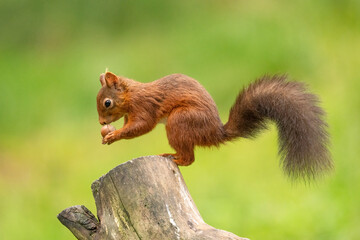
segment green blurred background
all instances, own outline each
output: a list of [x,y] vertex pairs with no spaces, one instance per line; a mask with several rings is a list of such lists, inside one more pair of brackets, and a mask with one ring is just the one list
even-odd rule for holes
[[[190,191],[205,221],[211,225],[252,239],[360,239],[360,171],[359,167],[360,75],[360,0],[292,0],[219,1],[209,0],[166,0],[138,1],[122,0],[86,1],[0,0],[0,130],[0,239],[73,239],[72,234],[57,220],[56,215],[63,209],[73,205],[84,204],[94,213],[96,212],[90,186],[93,181],[120,163],[136,157],[170,152],[163,124],[147,135],[131,140],[124,140],[109,146],[102,146],[95,99],[100,86],[98,76],[107,68],[115,73],[147,83],[168,74],[179,72],[189,75],[201,82],[214,98],[224,122],[239,90],[254,79],[266,73],[288,73],[291,78],[306,82],[312,91],[319,95],[329,123],[332,143],[331,149],[336,168],[333,174],[311,185],[290,183],[279,168],[277,152],[277,133],[274,125],[255,140],[239,140],[216,149],[197,149],[195,164],[181,169]],[[118,129],[120,122],[114,124]]]

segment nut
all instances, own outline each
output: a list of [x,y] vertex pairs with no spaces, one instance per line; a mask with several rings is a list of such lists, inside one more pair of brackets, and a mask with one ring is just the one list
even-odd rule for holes
[[101,129],[101,133],[102,137],[105,137],[107,134],[116,130],[114,126],[110,125],[104,125]]

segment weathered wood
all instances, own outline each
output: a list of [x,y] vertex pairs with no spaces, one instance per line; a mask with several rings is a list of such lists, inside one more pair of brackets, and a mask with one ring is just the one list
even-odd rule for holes
[[206,224],[203,220],[190,195],[177,165],[170,159],[158,156],[149,156],[131,160],[118,166],[92,184],[92,189],[96,204],[99,222],[90,211],[83,206],[76,206],[65,209],[57,217],[79,240],[128,239],[141,239],[160,240],[164,239],[203,240],[221,240],[225,239],[232,240],[245,240],[226,231],[216,229]]

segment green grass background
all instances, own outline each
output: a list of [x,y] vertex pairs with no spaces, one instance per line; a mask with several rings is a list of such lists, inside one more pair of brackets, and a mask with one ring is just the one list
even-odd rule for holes
[[[211,225],[251,239],[360,239],[360,170],[359,166],[360,102],[360,0],[292,0],[219,1],[211,0],[148,0],[136,1],[124,0],[84,1],[1,0],[0,8],[0,239],[73,239],[72,234],[57,220],[56,215],[63,209],[73,205],[84,204],[94,213],[96,212],[90,186],[93,181],[120,163],[141,156],[170,152],[163,124],[147,135],[131,140],[124,140],[109,146],[102,146],[95,99],[100,86],[98,76],[107,67],[115,73],[147,83],[168,74],[179,72],[189,75],[201,82],[214,98],[224,123],[239,89],[263,74],[286,73],[293,79],[306,82],[311,90],[320,96],[330,127],[332,145],[331,150],[336,168],[330,176],[310,185],[290,183],[279,167],[277,152],[277,133],[274,125],[255,140],[239,140],[216,149],[196,149],[196,161],[192,166],[180,168],[191,194],[205,221]],[[122,124],[114,123],[117,128]]]

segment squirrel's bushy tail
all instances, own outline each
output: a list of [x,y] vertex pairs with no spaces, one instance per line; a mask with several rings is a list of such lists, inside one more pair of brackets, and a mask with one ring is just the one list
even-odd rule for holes
[[332,163],[328,149],[329,140],[327,130],[327,124],[323,121],[324,112],[318,105],[318,100],[315,95],[308,93],[303,83],[286,81],[286,76],[280,75],[273,76],[265,76],[251,84],[246,88],[241,91],[230,111],[229,120],[224,126],[227,138],[229,140],[239,137],[250,138],[255,136],[261,130],[266,128],[266,119],[274,120],[278,128],[279,148],[279,153],[281,157],[281,163],[286,173],[293,179],[299,178],[309,179],[314,178],[320,174],[332,168]]

